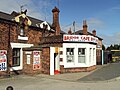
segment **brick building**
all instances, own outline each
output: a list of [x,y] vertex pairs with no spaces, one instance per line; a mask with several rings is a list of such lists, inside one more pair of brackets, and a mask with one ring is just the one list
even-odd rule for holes
[[[61,31],[59,21],[59,10],[56,6],[52,11],[53,15],[53,23],[51,24],[47,23],[49,22],[39,20],[28,16],[26,14],[26,9],[24,12],[22,11],[19,13],[14,12],[14,10],[11,14],[3,13],[5,12],[0,12],[0,75],[8,75],[13,73],[17,74],[22,73],[28,74],[43,73],[53,75],[57,73],[74,72],[86,71],[90,71],[96,68],[96,47],[97,45],[102,46],[102,39],[97,36],[96,37],[96,33],[95,29],[92,34],[87,31],[87,25],[85,21],[83,24],[83,30],[78,31],[76,32],[76,36],[74,35],[67,35],[65,32]],[[78,41],[75,42],[74,40],[78,40],[79,39],[71,39],[74,41],[66,41],[65,37],[76,37],[77,35],[77,38],[81,37],[83,35],[85,39],[86,38],[91,38],[91,41],[88,40],[80,42]],[[83,57],[84,55],[86,59],[86,60],[81,61]],[[88,61],[92,60],[93,58],[94,62],[89,63]],[[67,57],[73,58],[74,56],[74,60],[70,59],[67,59]],[[80,64],[75,60],[77,60],[82,64]],[[91,55],[91,59],[90,59],[86,57],[90,57]],[[70,31],[69,34],[73,34]],[[87,53],[90,51],[91,49],[91,53]],[[82,62],[87,62],[86,66],[85,63]],[[76,50],[78,53],[75,54]],[[83,33],[81,35],[80,31],[81,32]],[[81,46],[83,48],[79,48]],[[81,59],[81,60],[78,59],[82,58]],[[70,46],[72,47],[67,47]],[[85,47],[82,46],[87,46]]]
[[102,63],[102,40],[104,40],[96,35],[96,30],[93,30],[91,34],[91,32],[88,32],[87,26],[88,28],[86,21],[83,21],[83,30],[79,30],[74,33],[77,35],[90,35],[95,37],[99,39],[98,40],[96,47],[96,63],[99,65],[103,64]]
[[[56,7],[52,12],[53,12],[53,23],[55,24],[56,28],[55,30],[57,31],[55,36],[43,37],[41,43],[40,41],[40,46],[42,47],[44,51],[42,56],[42,60],[45,62],[44,67],[46,67],[46,71],[43,72],[48,74],[53,75],[57,73],[75,72],[86,71],[90,71],[95,69],[96,67],[96,62],[97,64],[101,63],[101,53],[98,52],[101,52],[102,48],[102,38],[101,38],[96,35],[96,31],[94,29],[92,33],[88,32],[87,28],[87,24],[86,21],[83,21],[83,30],[78,30],[80,31],[75,32],[75,36],[70,30],[69,32],[64,34],[60,34],[59,16],[59,11]],[[50,58],[46,61],[46,58],[48,57]],[[100,55],[96,55],[96,53],[100,53],[99,54]],[[55,19],[55,23],[54,21]],[[99,45],[99,49],[98,47]],[[47,57],[45,56],[47,55]]]
[[[36,55],[35,57],[35,53],[39,53],[38,57],[39,57],[40,60],[41,49],[39,46],[39,44],[41,40],[42,37],[50,36],[56,33],[54,27],[45,21],[43,21],[30,17],[26,15],[26,11],[18,13],[17,13],[13,11],[11,14],[3,13],[5,12],[0,12],[0,56],[0,75],[9,74],[11,70],[14,73],[32,73],[37,72],[41,73],[41,69],[38,68],[42,68],[38,65],[37,67],[37,64],[40,64],[40,62],[34,62],[37,57]],[[36,65],[33,65],[33,63],[36,64]]]

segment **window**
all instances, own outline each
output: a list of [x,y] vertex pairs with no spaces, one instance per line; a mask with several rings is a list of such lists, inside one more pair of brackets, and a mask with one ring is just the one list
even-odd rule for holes
[[92,48],[90,48],[89,55],[89,61],[91,64],[92,54],[91,56],[92,52]]
[[30,55],[27,55],[27,64],[30,64]]
[[13,51],[13,55],[12,66],[20,66],[20,48],[14,48]]
[[78,63],[85,63],[85,48],[78,48]]
[[93,61],[95,61],[95,48],[93,48]]
[[66,48],[67,61],[69,63],[74,62],[74,48]]
[[24,28],[22,27],[20,27],[20,35],[23,36],[24,36]]

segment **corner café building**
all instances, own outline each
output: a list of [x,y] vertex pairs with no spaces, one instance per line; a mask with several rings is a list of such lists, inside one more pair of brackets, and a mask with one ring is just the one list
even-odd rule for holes
[[[48,38],[51,38],[51,40],[47,38],[46,42],[42,43],[43,47],[43,49],[45,49],[49,48],[50,54],[50,62],[47,63],[50,63],[50,70],[49,74],[52,75],[56,74],[61,73],[76,72],[89,71],[96,69],[96,45],[98,41],[98,38],[95,37],[90,35],[65,35],[67,34],[63,35],[50,37]],[[49,46],[48,47],[47,41],[50,41],[53,40],[52,37],[53,39],[54,37],[54,41],[50,42],[49,42]]]
[[72,67],[70,68],[83,67],[89,67],[95,65],[96,65],[96,47],[97,41],[98,39],[92,36],[86,35],[64,35],[63,38],[64,43],[63,44],[63,56],[64,66],[65,68],[69,68]]
[[[59,23],[59,9],[55,7],[52,11],[53,13],[53,24],[50,30],[46,28],[50,26],[50,25],[45,22],[38,20],[29,17],[29,19],[27,18],[28,21],[31,20],[33,24],[38,26],[40,23],[40,26],[44,24],[45,28],[45,31],[43,27],[29,26],[29,28],[26,28],[24,33],[23,32],[23,27],[19,27],[19,25],[15,22],[11,21],[12,18],[16,18],[16,21],[20,19],[17,18],[21,18],[19,16],[13,17],[11,15],[2,13],[3,16],[11,17],[8,24],[8,18],[7,20],[1,19],[0,26],[1,24],[0,31],[4,35],[0,39],[3,42],[0,42],[0,76],[3,75],[11,73],[20,74],[18,73],[30,74],[34,74],[43,73],[52,75],[60,73],[74,72],[89,71],[90,71],[96,68],[96,45],[98,41],[98,38],[92,35],[88,35],[87,32],[87,26],[85,22],[83,25],[83,35],[76,35],[66,34],[61,31]],[[23,19],[23,23],[26,23],[26,18],[24,18],[24,13],[22,17]],[[33,23],[35,20],[36,24]],[[8,32],[9,30],[9,33],[5,33]],[[25,36],[23,35],[22,34],[25,34]],[[5,25],[4,26],[4,27],[1,26]],[[10,35],[7,34],[11,33],[10,34]]]

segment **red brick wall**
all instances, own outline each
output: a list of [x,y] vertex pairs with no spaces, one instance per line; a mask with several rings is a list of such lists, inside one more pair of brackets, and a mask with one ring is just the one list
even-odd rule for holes
[[[9,30],[10,32],[10,42],[16,42],[17,41],[16,37],[17,33],[16,35],[17,31],[16,33],[16,27],[14,23],[12,23],[10,24],[5,21],[1,21],[0,19],[0,50],[7,50],[8,55],[6,56],[10,59],[9,60],[11,64],[12,56],[12,49],[9,43]],[[1,72],[0,70],[0,75],[5,74],[7,73],[5,72]]]
[[96,51],[96,59],[97,65],[101,65],[102,63],[102,51],[98,49]]
[[[38,73],[36,74],[41,73],[41,68],[36,70],[33,70],[33,51],[26,51],[26,49],[23,53],[23,68],[22,73],[27,74],[31,74],[32,75]],[[30,64],[27,64],[27,55],[30,55]],[[26,54],[26,52],[31,52],[31,54]],[[41,60],[39,61],[41,62]],[[41,63],[40,64],[41,67]],[[41,57],[41,54],[40,55]]]
[[37,30],[35,30],[31,28],[29,32],[28,30],[28,36],[27,34],[28,38],[28,39],[27,43],[34,44],[34,46],[38,46],[41,40],[42,32],[41,32]]
[[90,67],[82,67],[78,68],[80,67],[74,68],[64,68],[64,66],[62,64],[60,67],[60,73],[69,73],[82,72],[88,72],[93,70],[97,68],[96,67],[95,65]]
[[47,48],[48,47],[42,49],[41,59],[42,69],[42,73],[46,74],[50,74],[50,48],[49,47]]
[[[41,31],[40,28],[29,27],[28,30],[25,30],[25,36],[29,37],[28,38],[28,40],[26,41],[18,40],[18,37],[20,30],[17,24],[5,21],[1,21],[0,19],[0,50],[8,50],[8,57],[10,62],[8,63],[12,64],[12,49],[10,45],[9,44],[9,48],[8,46],[9,34],[8,36],[9,32],[10,29],[10,43],[23,43],[30,44],[34,44],[34,46],[38,46],[41,40],[42,33],[42,29]],[[25,61],[23,66],[25,65],[24,69],[28,68],[25,73],[27,73],[27,71],[33,73],[35,73],[28,67],[33,67],[25,64],[27,63]],[[0,71],[0,75],[1,75],[4,73]],[[26,60],[25,58],[24,61]],[[24,57],[26,57],[25,55]]]

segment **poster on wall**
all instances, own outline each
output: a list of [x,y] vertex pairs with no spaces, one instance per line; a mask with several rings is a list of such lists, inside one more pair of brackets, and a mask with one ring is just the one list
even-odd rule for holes
[[6,71],[7,69],[7,51],[5,50],[0,50],[0,71]]
[[33,70],[41,69],[40,68],[40,51],[33,51]]

